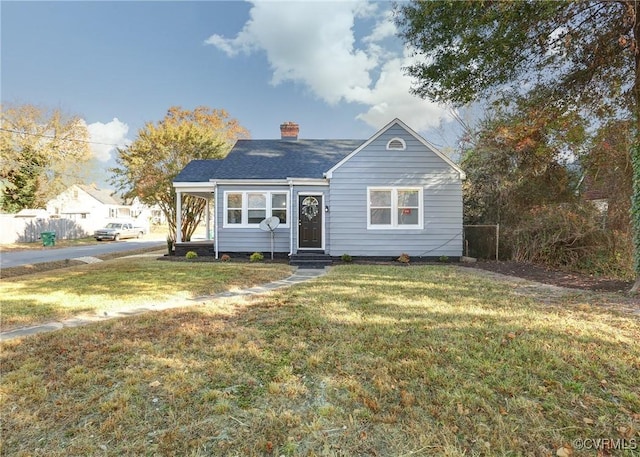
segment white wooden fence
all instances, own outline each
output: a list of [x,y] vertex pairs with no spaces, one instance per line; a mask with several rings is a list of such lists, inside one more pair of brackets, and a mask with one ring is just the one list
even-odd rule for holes
[[54,231],[56,234],[56,239],[75,239],[90,236],[94,231],[70,219],[62,218],[46,218],[24,217],[16,217],[12,214],[0,214],[0,244],[9,244],[19,242],[37,242],[40,238],[40,234],[45,231]]

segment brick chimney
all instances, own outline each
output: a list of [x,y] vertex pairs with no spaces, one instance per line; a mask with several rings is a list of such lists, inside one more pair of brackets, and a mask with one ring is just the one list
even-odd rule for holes
[[289,121],[283,123],[280,125],[281,135],[281,139],[286,140],[297,140],[299,131],[299,125],[294,122]]

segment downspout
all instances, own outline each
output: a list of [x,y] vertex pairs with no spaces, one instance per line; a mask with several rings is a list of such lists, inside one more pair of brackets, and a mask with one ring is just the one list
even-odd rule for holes
[[217,222],[218,218],[217,216],[218,200],[217,183],[214,182],[214,212],[213,218],[214,230],[214,245],[215,257],[216,261],[219,257],[218,234],[218,226]]
[[293,234],[294,228],[293,205],[293,182],[289,180],[289,187],[290,193],[289,191],[290,201],[289,208],[290,214],[289,219],[290,217],[290,249],[289,256],[290,258],[293,254]]

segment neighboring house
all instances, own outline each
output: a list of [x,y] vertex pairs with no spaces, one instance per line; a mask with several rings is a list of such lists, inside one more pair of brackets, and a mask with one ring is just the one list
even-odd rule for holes
[[142,217],[143,211],[139,204],[129,204],[111,190],[101,189],[93,185],[85,185],[77,184],[71,186],[47,203],[46,208],[52,217],[57,217],[72,220],[84,229],[89,234],[95,230],[102,227],[111,220],[124,219],[132,219],[142,221],[147,228],[146,218]]
[[[292,122],[281,124],[281,140],[238,140],[226,158],[221,160],[195,160],[189,163],[174,180],[179,210],[183,194],[188,194],[214,200],[215,217],[206,216],[208,221],[213,219],[213,251],[216,256],[227,253],[270,252],[271,234],[260,229],[259,222],[271,216],[277,216],[281,222],[274,232],[274,251],[295,256],[305,253],[320,253],[330,256],[350,255],[395,258],[403,252],[413,257],[436,258],[443,256],[454,258],[462,257],[462,189],[463,171],[449,159],[399,119],[395,119],[367,140],[298,140],[299,126]],[[178,232],[177,245],[181,242]]]
[[601,215],[606,216],[609,204],[609,194],[603,186],[602,184],[597,185],[591,177],[587,175],[583,175],[579,182],[578,186],[583,188],[583,197],[586,201],[590,201],[594,205]]

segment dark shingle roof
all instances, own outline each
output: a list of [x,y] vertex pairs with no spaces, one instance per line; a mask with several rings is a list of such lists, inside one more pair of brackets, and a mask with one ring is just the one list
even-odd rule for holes
[[199,160],[191,162],[173,181],[178,182],[200,182],[212,179],[272,179],[299,178],[322,178],[323,174],[362,144],[365,140],[238,140],[226,158],[222,160]]
[[222,162],[220,159],[199,159],[190,161],[183,169],[173,180],[175,182],[205,182],[209,181]]

